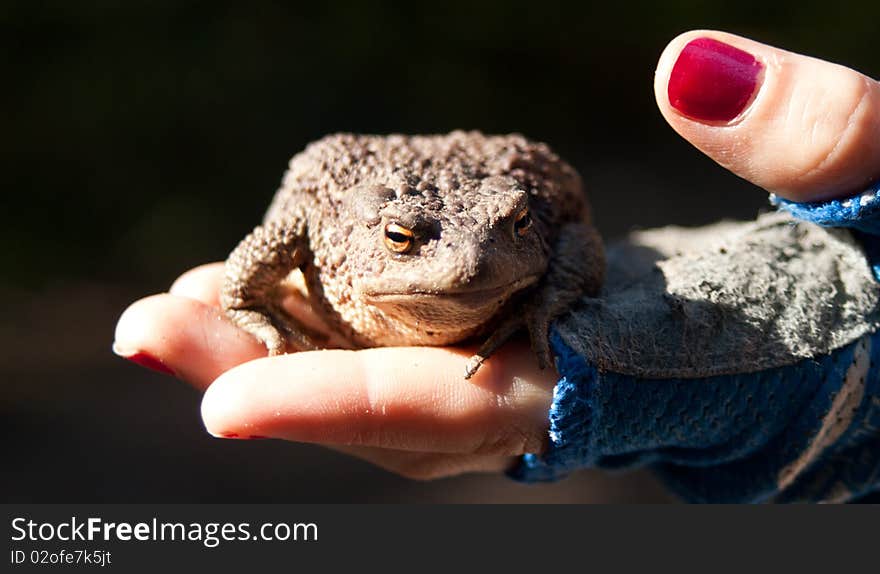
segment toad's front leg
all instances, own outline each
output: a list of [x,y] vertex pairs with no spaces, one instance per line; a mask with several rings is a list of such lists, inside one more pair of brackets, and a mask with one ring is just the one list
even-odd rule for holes
[[310,257],[304,219],[297,218],[283,222],[269,223],[258,227],[240,243],[230,255],[225,264],[225,279],[221,294],[221,306],[233,323],[253,335],[266,346],[270,356],[286,353],[288,340],[299,350],[310,350],[318,347],[312,334],[284,311],[277,300],[277,288],[290,272],[308,262]]
[[547,271],[531,296],[523,302],[522,309],[512,313],[502,321],[467,364],[465,377],[469,378],[477,371],[484,361],[515,333],[523,327],[528,329],[532,347],[542,370],[550,364],[549,330],[550,322],[570,308],[576,300],[584,296],[597,296],[603,282],[605,269],[604,247],[600,236],[593,226],[581,223],[568,223],[561,228],[559,237],[554,245]]
[[532,348],[537,357],[539,366],[542,370],[551,364],[551,357],[549,341],[549,326],[552,321],[571,308],[576,301],[583,297],[594,297],[599,294],[605,275],[605,261],[604,246],[597,230],[592,226],[581,223],[570,223],[563,226],[555,245],[548,269],[533,297],[525,305],[525,323],[529,332]]

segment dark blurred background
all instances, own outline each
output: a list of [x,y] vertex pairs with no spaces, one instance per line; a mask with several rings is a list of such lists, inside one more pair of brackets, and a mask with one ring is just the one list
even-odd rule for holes
[[328,132],[444,132],[457,128],[520,133],[547,142],[580,170],[590,190],[600,231],[612,238],[634,228],[752,217],[767,203],[763,192],[725,172],[685,143],[664,123],[653,101],[653,68],[667,41],[691,28],[718,28],[850,66],[880,77],[880,54],[875,47],[880,2],[739,1],[735,2],[599,3],[520,2],[383,3],[349,1],[307,5],[229,2],[153,3],[86,3],[3,2],[0,8],[3,122],[0,227],[0,426],[4,444],[0,482],[6,501],[64,501],[509,502],[666,501],[668,497],[646,472],[613,475],[585,472],[551,486],[525,487],[501,477],[471,476],[426,483],[411,482],[311,445],[213,440],[204,433],[199,417],[199,395],[187,386],[128,364],[110,353],[115,321],[130,300],[166,289],[179,273],[201,262],[220,260],[260,219],[291,155]]

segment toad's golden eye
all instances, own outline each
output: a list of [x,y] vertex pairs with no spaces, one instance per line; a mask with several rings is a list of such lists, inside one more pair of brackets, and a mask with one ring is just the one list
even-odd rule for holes
[[514,229],[519,236],[521,237],[525,235],[532,224],[532,219],[528,208],[525,208],[518,213],[514,221]]
[[387,248],[392,252],[401,254],[409,251],[413,245],[414,239],[414,235],[411,230],[395,223],[390,223],[385,226],[385,234],[384,241]]

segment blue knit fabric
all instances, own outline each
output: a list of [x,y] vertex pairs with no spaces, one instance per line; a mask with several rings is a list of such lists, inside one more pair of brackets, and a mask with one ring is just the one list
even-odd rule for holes
[[[543,455],[525,455],[509,475],[524,482],[556,480],[581,467],[616,469],[652,465],[673,491],[694,502],[732,502],[849,500],[880,488],[880,332],[871,336],[870,361],[861,396],[846,430],[812,456],[811,446],[828,432],[830,410],[854,363],[858,340],[827,355],[783,367],[757,372],[686,379],[646,379],[600,371],[566,345],[554,330],[550,338],[561,378],[556,386],[550,413],[550,446]],[[875,185],[859,197],[846,200],[800,205],[773,197],[773,202],[802,219],[824,225],[855,228],[880,280],[880,186]],[[800,463],[805,453],[810,455],[793,478],[785,478],[788,467]]]
[[839,200],[832,200],[824,202],[811,202],[799,203],[784,199],[774,195],[770,196],[770,202],[800,219],[811,222],[827,227],[844,227],[856,229],[871,235],[880,235],[880,181],[868,187],[861,195]]
[[[550,447],[543,456],[526,455],[511,474],[516,479],[531,482],[557,479],[582,466],[615,469],[653,464],[670,487],[688,500],[707,502],[760,502],[777,495],[781,470],[803,452],[817,432],[853,361],[855,342],[824,357],[766,371],[692,379],[645,379],[599,371],[570,349],[555,332],[551,339],[563,377],[556,388],[550,416]],[[850,449],[860,454],[859,465],[838,464],[833,475],[824,474],[825,491],[844,479],[852,492],[861,493],[880,486],[880,451],[876,432],[880,425],[880,333],[872,337],[871,361],[865,395],[847,432],[815,465]]]

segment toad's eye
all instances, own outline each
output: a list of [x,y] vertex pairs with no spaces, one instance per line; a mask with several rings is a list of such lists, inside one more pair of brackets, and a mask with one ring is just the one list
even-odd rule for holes
[[532,224],[532,219],[528,208],[525,208],[518,213],[514,221],[514,231],[521,237],[525,235]]
[[395,223],[390,223],[385,226],[385,235],[384,239],[385,245],[390,251],[400,254],[408,252],[412,247],[414,240],[414,235],[411,230]]

